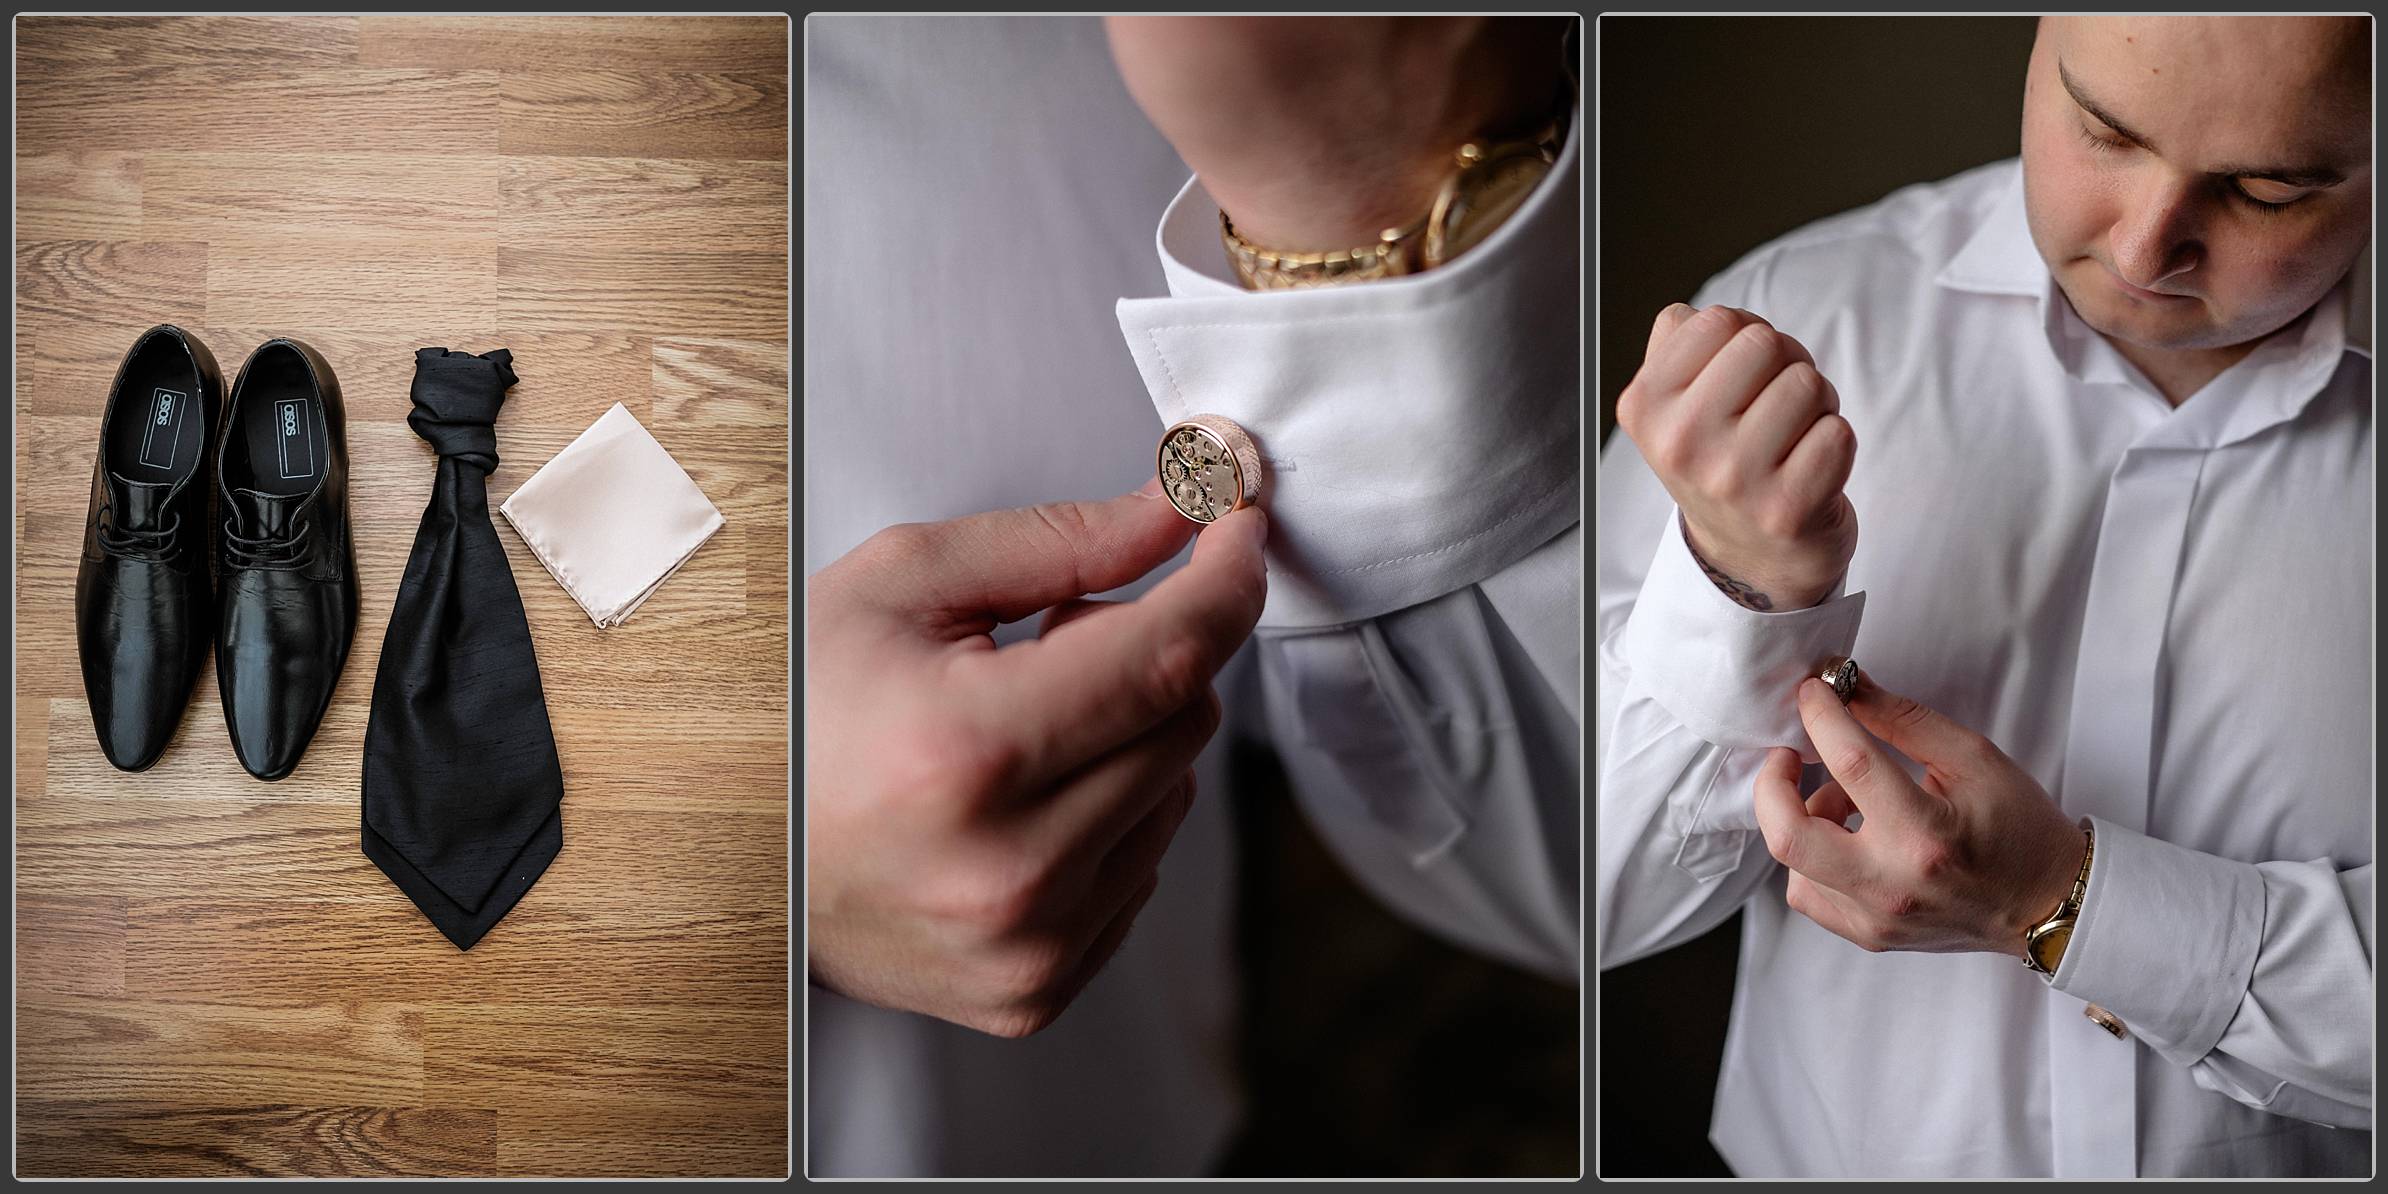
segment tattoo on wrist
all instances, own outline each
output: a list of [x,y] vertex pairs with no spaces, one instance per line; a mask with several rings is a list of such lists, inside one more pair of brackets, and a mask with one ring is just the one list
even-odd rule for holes
[[1686,546],[1696,563],[1719,589],[1738,604],[1758,612],[1771,612],[1775,605],[1770,596],[1718,569],[1692,548],[1687,537]]

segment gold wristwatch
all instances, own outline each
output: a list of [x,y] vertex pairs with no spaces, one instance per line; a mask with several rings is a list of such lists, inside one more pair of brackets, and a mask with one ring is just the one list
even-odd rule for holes
[[2025,931],[2024,962],[2029,968],[2042,974],[2052,983],[2079,916],[2094,853],[2094,827],[2084,825],[2085,850],[2080,869],[2069,893],[2049,918]]
[[1220,212],[1221,238],[1239,283],[1251,290],[1295,289],[1400,276],[1443,265],[1483,241],[1520,207],[1555,164],[1574,103],[1574,88],[1565,88],[1559,113],[1531,137],[1498,142],[1483,138],[1470,139],[1454,152],[1452,165],[1428,210],[1404,226],[1385,229],[1371,244],[1323,251],[1291,251],[1258,246],[1238,235],[1225,211]]

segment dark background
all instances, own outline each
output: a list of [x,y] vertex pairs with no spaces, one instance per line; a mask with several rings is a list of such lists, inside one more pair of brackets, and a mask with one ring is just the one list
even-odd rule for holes
[[1237,937],[1243,983],[1246,1120],[1213,1177],[1573,1178],[1583,1161],[1581,994],[1577,985],[1554,982],[1445,943],[1398,919],[1354,882],[1309,828],[1273,753],[1239,741],[1230,754],[1238,875]]
[[1600,245],[1597,311],[1603,443],[1613,424],[1614,400],[1638,367],[1653,319],[1670,302],[1688,301],[1705,280],[1765,241],[1817,219],[1872,202],[1903,185],[1939,179],[2018,152],[2024,75],[2036,22],[2029,17],[1603,17],[1597,31],[1600,148],[1596,177]]
[[[1606,17],[1597,23],[1599,277],[1598,310],[1602,442],[1612,430],[1615,398],[1637,370],[1652,320],[1669,302],[1688,301],[1706,279],[1764,242],[1816,219],[1867,204],[1906,184],[1933,180],[2018,153],[2024,73],[2036,24],[2032,18]],[[1597,1173],[1612,1177],[1726,1176],[1730,1172],[1706,1140],[1731,995],[1742,916],[1690,944],[1599,975],[1599,1083]]]

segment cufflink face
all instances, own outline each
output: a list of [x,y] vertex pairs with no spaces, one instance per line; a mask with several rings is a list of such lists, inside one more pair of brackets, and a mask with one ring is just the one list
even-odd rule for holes
[[1856,690],[1858,669],[1853,658],[1836,658],[1825,666],[1817,677],[1832,689],[1842,704],[1847,705],[1853,698]]
[[1262,476],[1257,450],[1249,434],[1233,422],[1214,415],[1199,415],[1167,428],[1158,447],[1156,465],[1165,495],[1180,515],[1206,526],[1231,511],[1258,502]]

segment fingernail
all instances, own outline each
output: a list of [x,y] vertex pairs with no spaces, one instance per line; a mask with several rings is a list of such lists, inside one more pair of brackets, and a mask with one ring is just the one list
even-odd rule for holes
[[1162,490],[1161,479],[1157,475],[1147,479],[1139,490],[1135,491],[1134,496],[1148,498],[1161,496]]

